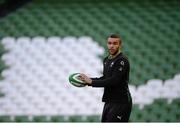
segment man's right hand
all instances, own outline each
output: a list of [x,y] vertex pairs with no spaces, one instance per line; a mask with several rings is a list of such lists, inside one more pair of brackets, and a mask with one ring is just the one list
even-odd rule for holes
[[92,83],[92,79],[91,79],[87,76],[84,74],[80,74],[79,77],[79,79],[86,83],[87,84],[91,84]]

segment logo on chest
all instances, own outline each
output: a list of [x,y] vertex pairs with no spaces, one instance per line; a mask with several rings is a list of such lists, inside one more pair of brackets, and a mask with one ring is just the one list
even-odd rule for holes
[[113,61],[110,65],[111,68],[114,64],[114,63]]

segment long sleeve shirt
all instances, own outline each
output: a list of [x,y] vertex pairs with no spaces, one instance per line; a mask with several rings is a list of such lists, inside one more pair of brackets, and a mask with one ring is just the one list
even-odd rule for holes
[[120,53],[114,58],[110,59],[107,57],[104,59],[103,64],[103,76],[98,78],[90,78],[92,79],[92,83],[91,86],[94,87],[104,87],[104,93],[102,99],[103,102],[120,102],[124,103],[128,102],[131,98],[128,86],[129,77],[130,65],[128,60],[126,56],[125,56],[121,53]]

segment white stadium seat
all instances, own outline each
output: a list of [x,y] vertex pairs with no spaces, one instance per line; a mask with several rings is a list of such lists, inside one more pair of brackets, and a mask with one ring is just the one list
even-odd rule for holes
[[61,45],[61,38],[56,36],[52,37],[54,36],[50,37],[47,39],[47,44],[49,44],[51,46],[55,47]]
[[21,37],[17,38],[16,42],[17,40],[17,45],[22,46],[22,48],[25,48],[29,46],[30,44],[31,38],[29,37]]
[[173,79],[179,81],[180,83],[180,74],[176,74]]
[[4,49],[11,50],[16,46],[15,44],[15,40],[17,40],[13,37],[6,37],[2,39],[1,42],[4,46],[6,48]]

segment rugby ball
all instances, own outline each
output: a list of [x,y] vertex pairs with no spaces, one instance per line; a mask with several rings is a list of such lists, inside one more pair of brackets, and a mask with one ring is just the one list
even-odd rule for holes
[[71,74],[69,77],[69,81],[73,86],[80,87],[85,87],[86,85],[84,82],[79,79],[78,80],[78,76],[81,74],[79,73],[73,73],[75,74]]

